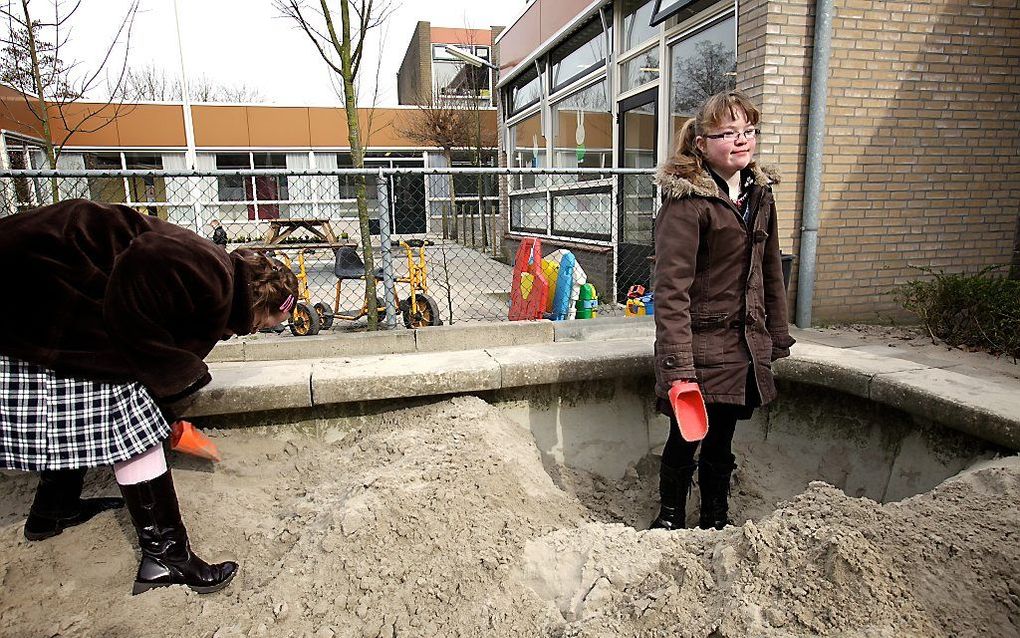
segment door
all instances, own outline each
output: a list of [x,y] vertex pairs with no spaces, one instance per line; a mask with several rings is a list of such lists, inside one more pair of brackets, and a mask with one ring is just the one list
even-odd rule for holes
[[[621,175],[618,180],[619,191],[618,204],[619,225],[617,253],[616,295],[618,302],[625,303],[626,295],[631,286],[640,285],[649,290],[651,259],[653,252],[653,221],[655,209],[655,187],[650,175]],[[618,166],[622,168],[653,168],[657,160],[657,87],[630,97],[620,102],[618,125]]]

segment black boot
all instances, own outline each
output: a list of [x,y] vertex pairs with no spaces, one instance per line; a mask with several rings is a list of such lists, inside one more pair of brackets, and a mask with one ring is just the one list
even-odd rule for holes
[[224,588],[234,576],[238,567],[237,562],[227,562],[211,565],[194,555],[191,551],[186,530],[181,519],[178,502],[171,474],[168,469],[164,474],[154,479],[131,485],[120,486],[137,533],[142,556],[132,593],[136,595],[156,587],[184,584],[199,593],[211,593]]
[[731,453],[727,458],[721,461],[708,461],[703,458],[699,460],[699,485],[701,493],[701,509],[699,517],[699,528],[704,529],[713,529],[721,530],[728,524],[732,524],[728,519],[728,499],[731,475],[735,467],[735,458]]
[[696,464],[674,468],[660,462],[659,489],[661,505],[659,514],[651,524],[649,529],[661,529],[672,530],[685,528],[686,502],[689,493]]
[[108,497],[81,499],[81,495],[86,468],[62,470],[45,470],[41,472],[34,500],[24,527],[24,537],[31,541],[37,541],[60,534],[64,529],[83,523],[103,511],[124,506],[124,501],[119,498]]

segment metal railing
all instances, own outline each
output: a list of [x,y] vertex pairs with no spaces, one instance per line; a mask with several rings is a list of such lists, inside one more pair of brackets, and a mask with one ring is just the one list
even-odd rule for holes
[[[229,249],[245,246],[270,252],[290,264],[302,279],[304,299],[334,317],[320,321],[320,328],[343,329],[364,327],[364,279],[349,279],[350,269],[363,262],[357,191],[363,179],[373,257],[383,272],[379,301],[387,307],[386,324],[392,326],[407,318],[406,302],[421,293],[435,305],[428,308],[444,323],[507,320],[510,310],[517,252],[522,242],[534,237],[541,239],[544,270],[532,264],[530,273],[518,278],[518,292],[530,296],[530,286],[538,271],[552,280],[566,251],[573,255],[572,298],[576,298],[580,284],[592,283],[599,298],[598,314],[623,315],[627,294],[634,285],[649,288],[653,214],[659,203],[651,169],[429,168],[385,168],[318,171],[254,170],[193,172],[129,170],[107,171],[60,171],[16,170],[0,171],[0,216],[31,213],[31,209],[73,197],[123,204],[212,238],[214,223],[225,229]],[[550,281],[549,299],[555,297],[556,286]],[[421,239],[422,247],[400,242]]]

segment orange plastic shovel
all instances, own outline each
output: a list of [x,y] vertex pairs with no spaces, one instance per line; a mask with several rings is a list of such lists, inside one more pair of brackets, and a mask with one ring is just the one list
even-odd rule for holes
[[682,438],[689,442],[700,441],[706,437],[708,430],[708,419],[704,401],[697,382],[672,382],[669,392],[669,400],[677,420]]
[[219,462],[221,458],[216,445],[190,422],[183,420],[178,420],[172,424],[171,449],[214,461]]

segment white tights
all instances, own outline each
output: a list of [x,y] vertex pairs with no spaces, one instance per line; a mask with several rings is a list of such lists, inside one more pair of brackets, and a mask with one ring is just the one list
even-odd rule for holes
[[114,464],[115,479],[119,485],[131,485],[150,480],[160,476],[167,471],[165,455],[161,443],[129,459]]

